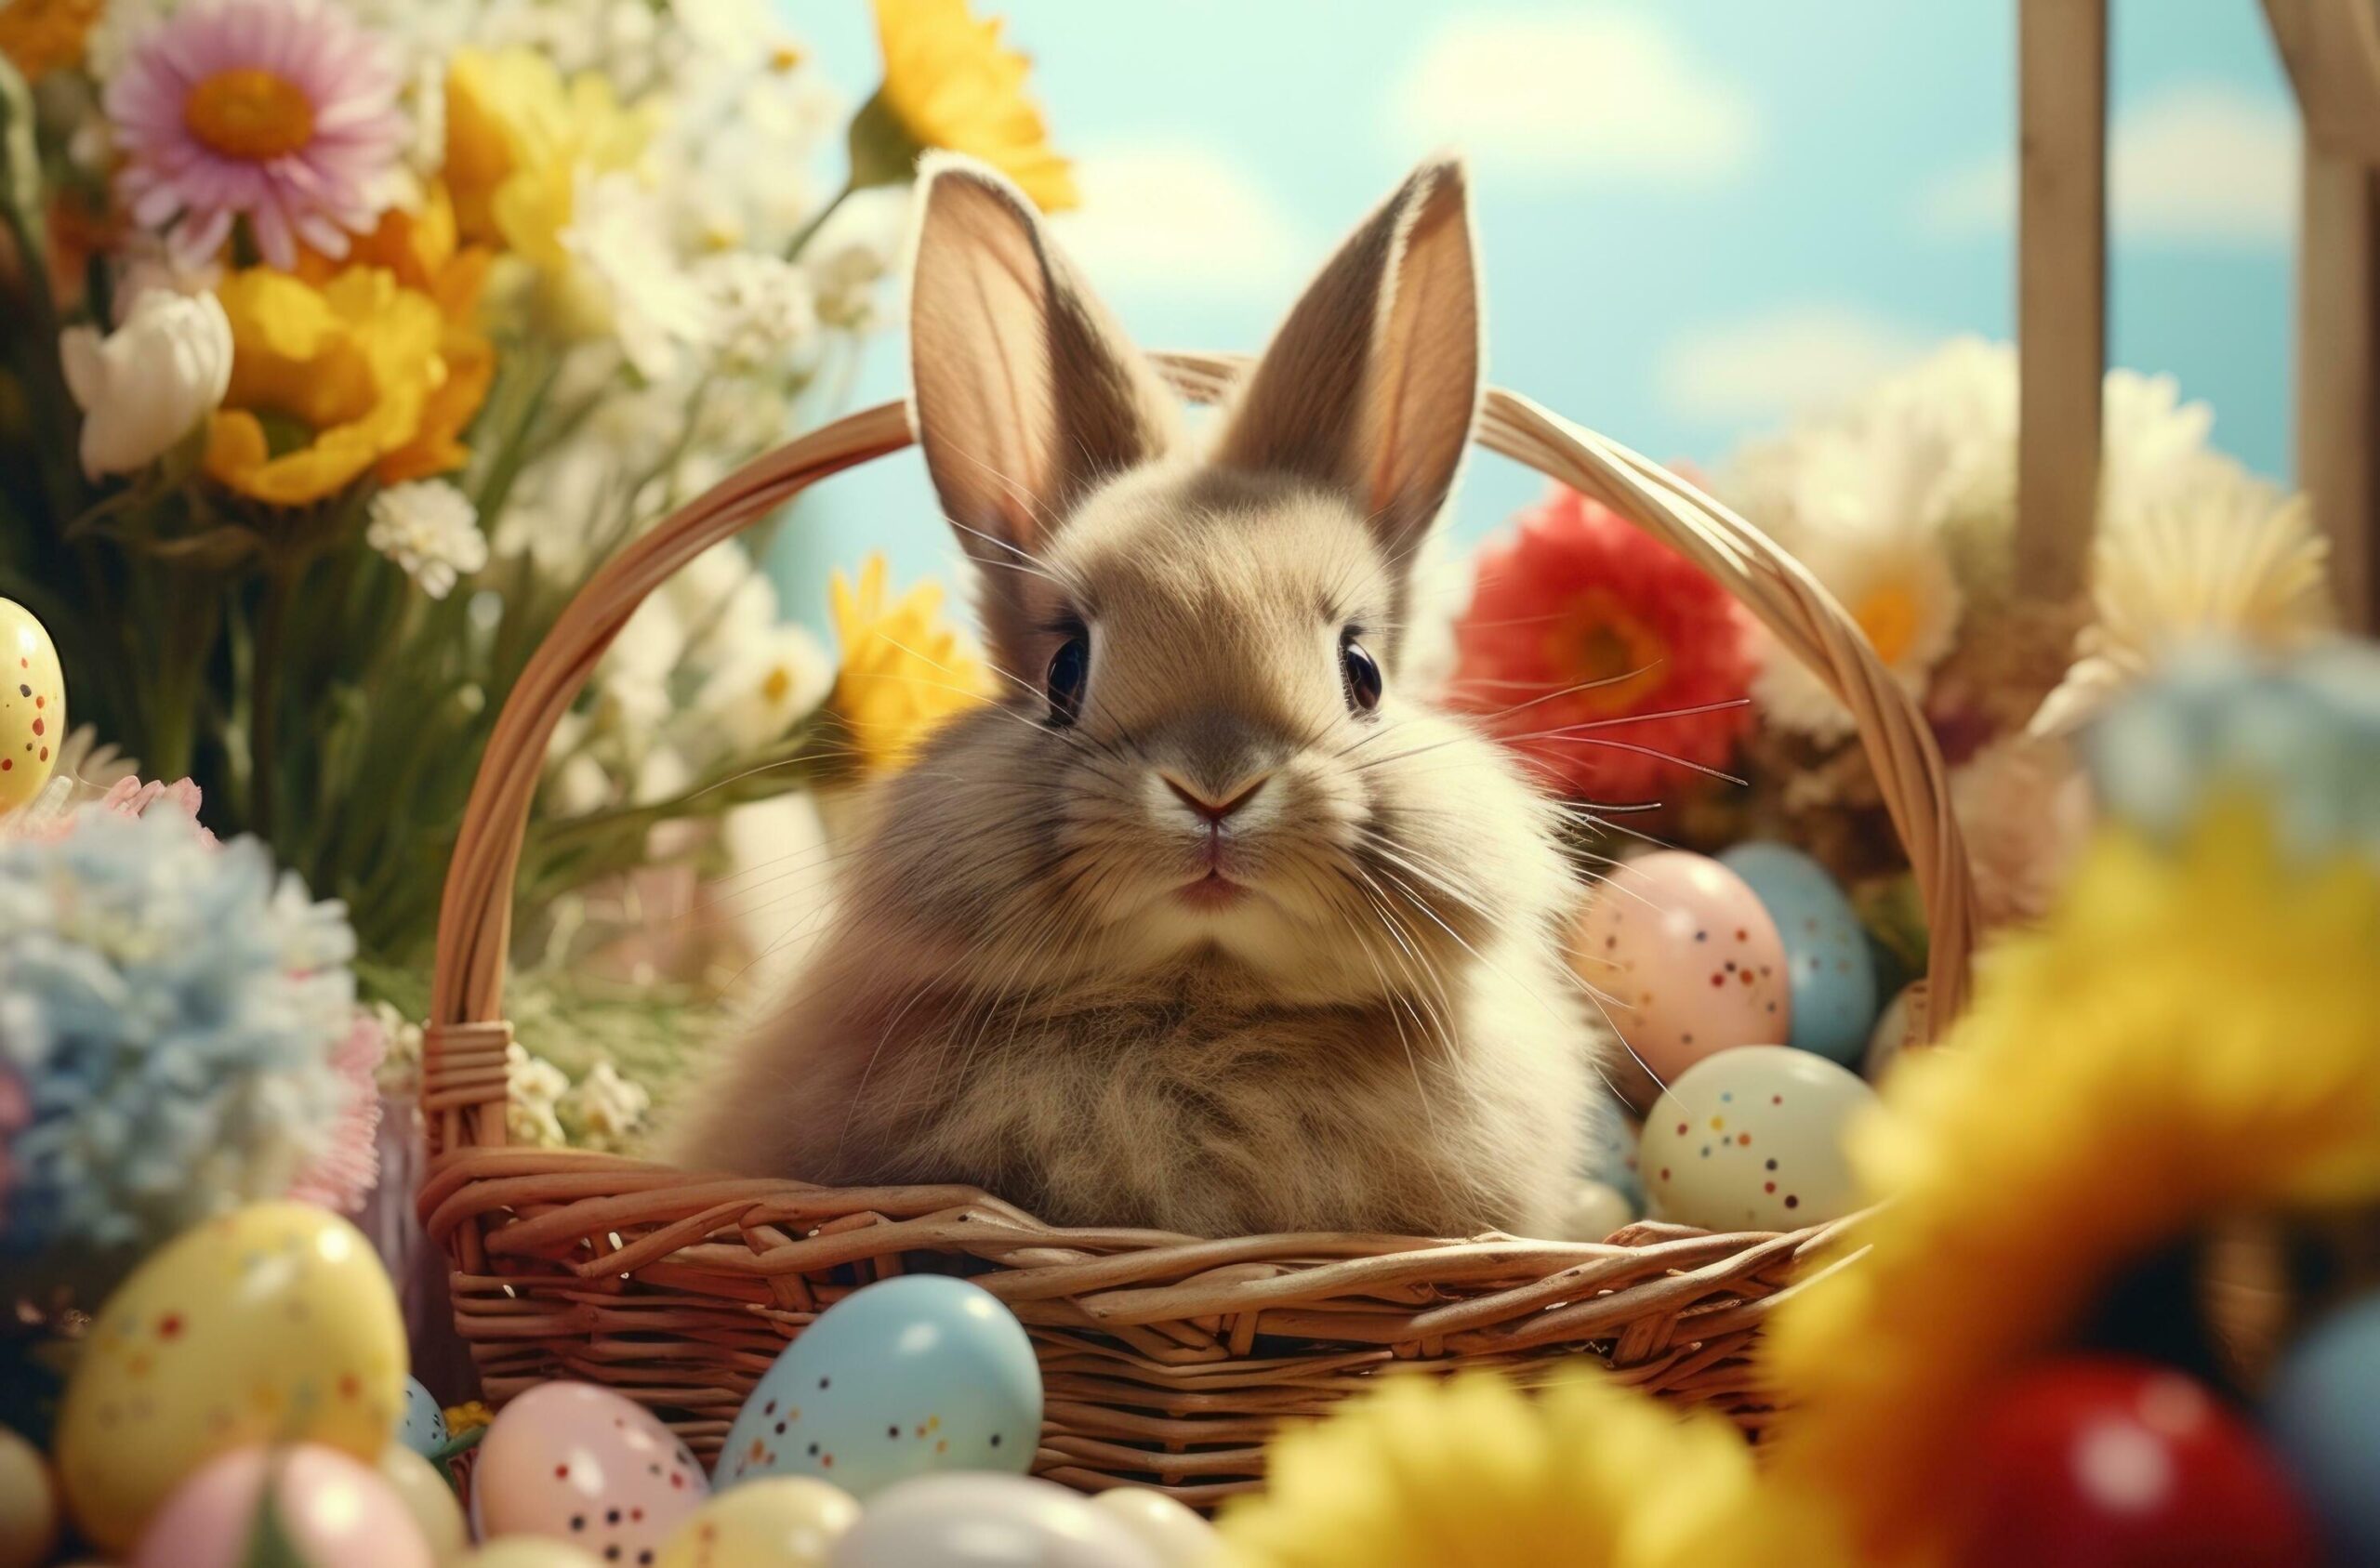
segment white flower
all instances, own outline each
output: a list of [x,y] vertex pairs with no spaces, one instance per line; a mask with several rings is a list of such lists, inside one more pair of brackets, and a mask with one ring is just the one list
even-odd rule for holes
[[562,1146],[568,1140],[555,1113],[562,1098],[571,1086],[566,1074],[547,1060],[532,1055],[517,1042],[507,1045],[508,1095],[506,1113],[508,1137],[534,1146]]
[[561,1100],[562,1117],[587,1140],[606,1145],[615,1145],[636,1132],[651,1106],[651,1095],[642,1086],[622,1076],[608,1061],[598,1061]]
[[816,330],[817,321],[809,275],[800,268],[777,257],[736,251],[707,257],[694,265],[694,277],[711,305],[715,341],[722,364],[730,370],[747,372],[785,360]]
[[378,493],[370,504],[365,543],[393,561],[431,599],[444,599],[461,576],[476,573],[487,564],[488,547],[470,502],[453,485],[440,479],[405,482]]
[[68,389],[85,414],[80,442],[81,462],[88,477],[127,472],[147,465],[187,435],[221,402],[228,386],[232,352],[231,326],[219,302],[211,295],[190,296],[153,287],[136,297],[122,325],[103,339],[91,326],[73,326],[60,335],[60,351]]
[[2038,734],[2062,734],[2076,729],[2175,649],[2213,636],[2275,654],[2296,650],[2331,630],[2336,614],[2327,578],[2328,543],[2315,528],[2304,497],[2286,498],[2238,469],[2212,470],[2202,465],[2197,487],[2137,512],[2104,518],[2093,549],[2092,620],[2078,637],[2076,663],[2033,717],[2030,728]]
[[[1913,697],[1923,696],[1930,673],[1955,643],[1964,600],[1942,535],[1921,527],[1883,524],[1820,535],[1797,552],[1804,565],[1837,598],[1898,685]],[[1841,739],[1855,729],[1851,713],[1806,666],[1763,631],[1759,635],[1761,666],[1752,682],[1752,694],[1770,722],[1823,740]]]
[[818,318],[826,324],[853,332],[864,332],[878,323],[882,306],[880,284],[896,264],[906,236],[909,202],[900,187],[885,187],[855,192],[847,198],[806,244],[800,258],[812,276]]
[[633,175],[620,172],[591,174],[581,170],[575,191],[571,222],[559,233],[560,242],[574,262],[572,285],[585,296],[575,302],[603,322],[636,371],[649,380],[664,380],[677,369],[682,349],[709,343],[714,330],[709,299],[671,250],[667,217],[653,195]]
[[2089,837],[2093,823],[2090,787],[2066,744],[2055,739],[2008,735],[1986,746],[1951,774],[1951,806],[1961,828],[1975,883],[1978,915],[1986,929],[2038,920],[2046,915]]
[[2101,526],[2183,496],[2214,481],[2216,470],[2239,473],[2236,464],[2207,452],[2206,444],[2215,415],[2204,402],[2182,402],[2177,381],[2171,376],[2151,376],[2116,368],[2106,375],[2102,401]]
[[803,626],[785,623],[741,648],[711,676],[697,694],[694,710],[698,722],[713,731],[729,756],[754,753],[783,738],[824,701],[835,679],[835,667],[822,643]]

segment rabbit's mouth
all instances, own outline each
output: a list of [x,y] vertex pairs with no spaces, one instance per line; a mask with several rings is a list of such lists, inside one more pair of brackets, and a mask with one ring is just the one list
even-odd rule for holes
[[1197,910],[1211,912],[1228,909],[1251,894],[1251,889],[1224,875],[1220,868],[1210,868],[1202,876],[1177,889],[1175,895],[1184,905]]

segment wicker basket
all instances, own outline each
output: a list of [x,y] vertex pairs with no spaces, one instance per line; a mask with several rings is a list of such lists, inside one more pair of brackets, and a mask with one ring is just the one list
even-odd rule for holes
[[[507,1041],[502,1000],[516,860],[550,734],[639,601],[698,553],[774,510],[820,478],[901,449],[913,440],[905,407],[890,403],[853,415],[753,462],[630,546],[586,586],[527,665],[495,729],[460,832],[443,896],[423,1091],[433,1160],[418,1201],[427,1229],[451,1258],[455,1323],[497,1403],[544,1378],[575,1377],[607,1384],[654,1408],[708,1457],[758,1376],[817,1312],[861,1285],[907,1269],[964,1270],[1014,1309],[1036,1340],[1048,1396],[1035,1470],[1084,1489],[1137,1482],[1203,1506],[1259,1482],[1265,1438],[1282,1419],[1316,1416],[1385,1370],[1494,1364],[1527,1370],[1583,1351],[1635,1384],[1722,1409],[1755,1432],[1771,1408],[1752,1350],[1766,1310],[1792,1286],[1798,1262],[1850,1221],[1804,1232],[1713,1234],[1645,1222],[1601,1244],[1326,1233],[1202,1240],[1143,1231],[1052,1229],[982,1191],[952,1186],[834,1190],[792,1181],[714,1177],[576,1152],[504,1147]],[[1684,551],[1731,590],[1846,701],[1915,873],[1931,924],[1930,1019],[1955,1014],[1965,990],[1973,895],[1937,752],[1921,717],[1830,595],[1757,532],[1672,473],[1513,394],[1489,391],[1475,439],[1598,500]],[[1245,363],[1235,357],[1172,355],[1162,369],[1190,399],[1213,402]]]

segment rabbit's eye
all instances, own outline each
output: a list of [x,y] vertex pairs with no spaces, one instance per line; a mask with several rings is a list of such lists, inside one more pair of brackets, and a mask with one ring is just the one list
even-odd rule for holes
[[1382,695],[1383,679],[1378,664],[1357,639],[1357,631],[1351,627],[1342,637],[1340,655],[1347,700],[1352,712],[1369,713],[1376,709]]
[[1054,653],[1047,671],[1046,685],[1051,706],[1050,722],[1057,726],[1069,726],[1078,718],[1088,681],[1090,650],[1087,637],[1078,635],[1068,639]]

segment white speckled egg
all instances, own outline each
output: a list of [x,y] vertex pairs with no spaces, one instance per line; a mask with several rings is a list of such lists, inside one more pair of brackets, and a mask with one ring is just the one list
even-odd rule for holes
[[96,1546],[117,1553],[128,1548],[173,1490],[205,1461],[260,1443],[317,1442],[370,1466],[389,1442],[401,1408],[407,1351],[402,1315],[392,1286],[365,1237],[347,1221],[310,1204],[273,1202],[246,1206],[188,1231],[151,1257],[118,1287],[95,1320],[67,1390],[56,1439],[59,1469],[71,1511]]
[[603,1561],[651,1568],[662,1545],[709,1493],[707,1479],[693,1453],[655,1416],[618,1393],[583,1382],[559,1381],[538,1385],[503,1406],[482,1440],[470,1479],[474,1508],[483,1536],[536,1535],[566,1543]]
[[1792,1024],[1785,951],[1773,919],[1751,887],[1737,874],[1707,856],[1666,850],[1643,856],[1610,871],[1582,914],[1570,951],[1574,970],[1603,997],[1606,1015],[1644,1064],[1664,1083],[1718,1049],[1787,1039]]
[[1871,1083],[1880,1083],[1893,1061],[1900,1055],[1925,1023],[1924,1009],[1926,992],[1923,982],[1916,982],[1903,987],[1887,1004],[1879,1018],[1868,1042],[1862,1061],[1862,1074]]
[[1657,1216],[1713,1231],[1799,1229],[1838,1218],[1856,1207],[1859,1197],[1843,1148],[1844,1130],[1855,1115],[1878,1102],[1873,1090],[1845,1069],[1813,1053],[1770,1045],[1730,1048],[1699,1062],[1673,1081],[1647,1116],[1642,1144],[1643,1171]]
[[657,1568],[823,1568],[835,1543],[859,1520],[860,1505],[839,1486],[807,1476],[760,1476],[711,1496],[683,1522],[660,1552]]
[[20,604],[0,597],[0,811],[22,805],[40,790],[54,769],[57,746],[66,731],[65,686],[60,662],[50,638],[39,621]]

